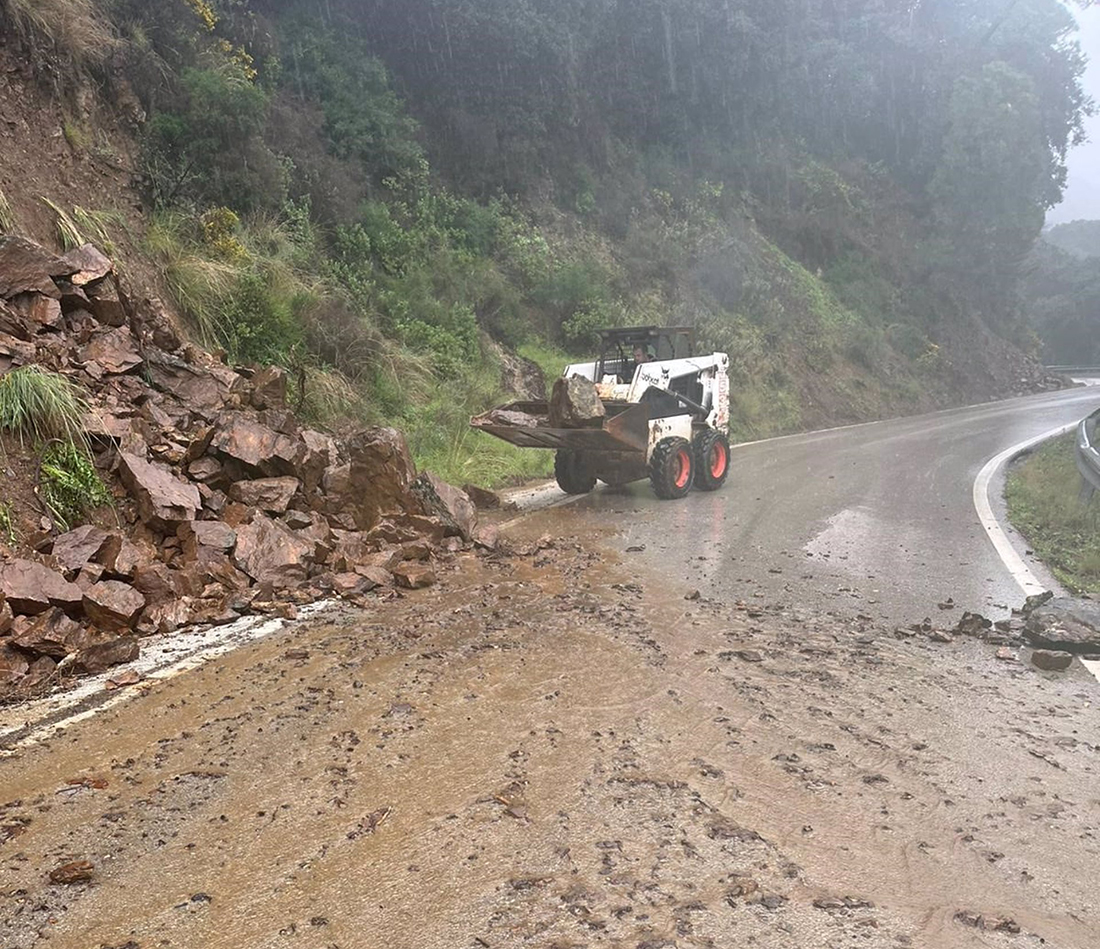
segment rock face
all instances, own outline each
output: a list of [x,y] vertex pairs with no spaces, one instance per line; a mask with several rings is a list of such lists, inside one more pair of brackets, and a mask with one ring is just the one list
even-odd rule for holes
[[1073,653],[1100,653],[1100,602],[1059,597],[1033,609],[1028,615],[1024,630],[1024,638],[1034,646],[1046,649],[1061,650]]
[[0,297],[11,298],[19,294],[31,292],[40,294],[60,300],[60,293],[52,278],[70,276],[74,271],[72,266],[31,241],[15,236],[0,237]]
[[594,384],[584,378],[561,378],[555,381],[550,400],[550,425],[555,428],[581,427],[592,421],[602,419],[606,416],[606,410],[596,391]]
[[53,606],[70,613],[78,612],[82,605],[83,593],[79,587],[69,582],[60,574],[37,562],[26,560],[16,560],[0,568],[0,591],[16,615],[39,615]]
[[12,639],[12,644],[25,652],[60,659],[89,644],[92,637],[87,629],[56,607],[51,607],[24,627]]

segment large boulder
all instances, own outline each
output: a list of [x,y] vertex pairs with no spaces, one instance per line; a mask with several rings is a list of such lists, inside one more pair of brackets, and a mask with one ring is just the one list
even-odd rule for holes
[[244,385],[243,379],[225,366],[194,366],[182,359],[163,353],[149,352],[147,368],[154,387],[172,396],[191,411],[208,421],[212,420],[221,413],[236,391]]
[[133,454],[122,452],[120,456],[120,476],[127,489],[135,496],[142,519],[155,529],[165,532],[173,532],[180,523],[194,519],[202,504],[198,489],[195,485],[178,479],[168,468],[151,463]]
[[254,417],[244,413],[229,413],[219,419],[219,426],[211,441],[211,449],[222,456],[233,459],[250,468],[272,476],[293,475],[305,457],[306,449],[301,440],[281,433],[261,423]]
[[61,574],[37,562],[26,560],[15,560],[0,568],[0,591],[16,615],[39,615],[54,606],[72,615],[80,611],[84,593],[76,584],[68,582]]
[[140,614],[146,603],[145,597],[131,586],[120,581],[99,581],[84,592],[83,604],[86,617],[98,627],[105,630],[126,630],[134,627]]
[[1094,601],[1069,598],[1058,598],[1032,609],[1027,617],[1023,635],[1028,642],[1036,647],[1075,653],[1100,653],[1100,603]]
[[85,525],[58,536],[53,543],[52,556],[70,580],[88,563],[96,560],[108,543],[111,536],[105,531],[93,525]]
[[181,540],[184,557],[188,561],[208,562],[217,558],[224,558],[235,546],[238,534],[226,523],[213,520],[184,522],[177,530],[177,535]]
[[429,516],[436,517],[444,523],[447,536],[458,536],[467,541],[471,540],[476,531],[478,519],[476,506],[466,492],[449,484],[431,472],[425,470],[412,485],[412,491],[420,501],[423,512]]
[[15,236],[0,236],[0,298],[10,298],[22,293],[35,292],[57,299],[61,296],[52,278],[71,276],[75,271],[72,265],[29,240]]
[[69,251],[60,258],[67,268],[73,268],[68,280],[75,286],[83,287],[102,279],[113,271],[113,263],[90,242]]
[[12,638],[12,644],[25,651],[34,655],[44,655],[59,659],[67,656],[89,644],[94,639],[90,631],[58,608],[51,607],[20,628]]
[[591,381],[579,377],[563,378],[556,380],[552,392],[549,409],[549,414],[551,426],[557,428],[582,427],[593,421],[603,419],[607,413],[605,407],[598,395],[595,386]]
[[288,385],[288,379],[286,371],[279,367],[267,367],[256,372],[251,379],[252,388],[250,402],[258,409],[272,409],[281,408],[286,405]]
[[127,373],[142,365],[144,360],[138,349],[137,343],[128,327],[122,326],[98,331],[81,350],[80,357],[84,363],[94,362],[108,374],[115,375]]
[[307,578],[314,556],[315,547],[313,543],[301,537],[282,524],[263,515],[256,515],[251,523],[238,527],[234,563],[256,582],[270,582],[276,586],[301,583]]
[[76,655],[73,667],[74,672],[93,675],[104,672],[114,666],[136,660],[140,652],[140,645],[135,637],[119,637],[110,640],[90,645],[79,651]]
[[326,499],[331,513],[349,513],[359,530],[370,530],[384,514],[417,510],[419,504],[409,489],[416,476],[416,471],[404,437],[397,429],[377,428],[357,433],[348,439],[345,446],[348,462],[347,467],[339,479],[332,479],[326,471],[325,486],[326,494],[331,484],[335,495]]
[[286,513],[291,501],[302,485],[296,477],[286,477],[258,479],[236,482],[230,487],[229,495],[231,499],[248,507],[276,514]]

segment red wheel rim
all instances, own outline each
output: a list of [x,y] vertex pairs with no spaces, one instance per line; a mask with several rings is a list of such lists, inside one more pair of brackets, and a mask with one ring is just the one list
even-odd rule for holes
[[680,450],[677,455],[678,467],[675,484],[678,489],[684,488],[688,483],[691,477],[691,461],[689,453],[685,450]]
[[725,474],[728,463],[728,457],[727,450],[724,444],[719,442],[714,444],[711,451],[710,466],[711,474],[713,478],[720,478]]

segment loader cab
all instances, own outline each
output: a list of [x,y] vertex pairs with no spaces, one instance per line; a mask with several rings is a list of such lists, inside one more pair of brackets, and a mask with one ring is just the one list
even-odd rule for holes
[[637,366],[634,355],[635,348],[651,353],[652,360],[659,361],[688,358],[694,355],[694,330],[690,328],[636,327],[600,331],[600,355],[596,365],[595,380],[600,381],[610,376],[616,377],[620,384],[628,384],[633,380]]

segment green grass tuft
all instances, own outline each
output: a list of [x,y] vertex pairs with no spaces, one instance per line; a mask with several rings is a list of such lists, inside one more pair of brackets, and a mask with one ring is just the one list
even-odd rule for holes
[[1005,493],[1010,519],[1043,561],[1067,589],[1076,594],[1100,594],[1100,503],[1085,504],[1080,498],[1081,478],[1076,466],[1074,436],[1070,435],[1053,441],[1036,450],[1010,472]]
[[95,467],[89,454],[83,447],[71,441],[57,441],[50,442],[44,451],[40,467],[39,492],[44,504],[60,530],[69,531],[83,522],[90,512],[98,508],[113,505],[113,498]]
[[0,502],[0,538],[7,542],[8,545],[14,547],[18,541],[18,534],[15,527],[12,506],[10,502]]
[[18,437],[21,443],[27,436],[39,442],[55,439],[81,444],[85,441],[83,418],[87,410],[87,404],[77,386],[65,377],[35,365],[19,367],[0,378],[0,429]]

